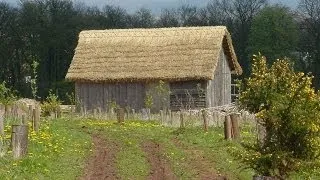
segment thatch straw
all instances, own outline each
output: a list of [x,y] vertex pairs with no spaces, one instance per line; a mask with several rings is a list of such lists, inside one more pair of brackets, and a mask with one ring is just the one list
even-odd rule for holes
[[170,81],[204,79],[213,79],[214,72],[218,62],[222,48],[227,57],[231,69],[234,74],[241,74],[242,70],[238,62],[234,51],[230,34],[225,27],[221,26],[216,27],[191,27],[169,28],[147,29],[98,30],[84,31],[79,34],[79,40],[72,63],[67,74],[66,79],[73,81],[92,81],[97,82],[120,81],[148,81],[161,79]]

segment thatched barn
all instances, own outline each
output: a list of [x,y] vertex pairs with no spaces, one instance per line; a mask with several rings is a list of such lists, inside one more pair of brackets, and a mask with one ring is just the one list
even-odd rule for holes
[[104,110],[116,105],[138,110],[149,106],[154,112],[163,108],[175,110],[189,108],[197,108],[217,106],[231,103],[231,74],[241,74],[242,70],[237,60],[232,43],[231,37],[226,27],[218,26],[216,27],[185,27],[173,28],[139,29],[93,30],[81,32],[75,54],[65,79],[75,82],[75,91],[76,97],[83,107],[87,109],[100,108]]

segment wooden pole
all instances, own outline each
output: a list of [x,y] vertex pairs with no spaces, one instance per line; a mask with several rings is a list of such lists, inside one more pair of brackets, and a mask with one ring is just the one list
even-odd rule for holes
[[164,121],[164,117],[163,110],[160,110],[160,122],[162,125]]
[[232,126],[232,134],[234,139],[239,139],[240,137],[240,130],[239,126],[240,114],[238,113],[234,113],[236,114],[232,114],[230,115]]
[[33,115],[32,122],[33,130],[37,132],[39,131],[40,121],[40,108],[36,106],[34,110],[33,108]]
[[28,122],[25,116],[26,115],[22,115],[21,117],[22,123],[22,125],[27,125]]
[[132,120],[136,120],[135,117],[136,119],[135,109],[132,109]]
[[12,125],[12,136],[11,134],[12,145],[13,151],[12,149],[14,159],[18,159],[26,155],[27,154],[28,140],[28,126],[26,125]]
[[62,112],[61,113],[61,108],[59,107],[57,107],[56,112],[56,118],[61,118]]
[[28,107],[28,119],[29,121],[32,120],[33,108],[32,104],[31,106],[30,104]]
[[124,119],[125,113],[123,108],[118,108],[117,111],[117,117],[118,123],[123,123],[124,121]]
[[224,129],[225,138],[226,140],[230,140],[232,138],[231,127],[231,121],[230,116],[226,115],[228,116],[225,116]]
[[0,135],[4,135],[4,118],[3,114],[0,114]]
[[93,109],[93,114],[94,118],[97,118],[97,109]]
[[180,111],[180,128],[184,128],[185,127],[184,122],[184,115],[182,111]]
[[204,131],[208,132],[206,131],[208,131],[208,127],[207,114],[205,110],[200,111],[202,112],[203,121],[204,125],[203,123],[204,127]]
[[168,110],[168,123],[169,121],[172,126],[173,124],[173,115],[171,110]]

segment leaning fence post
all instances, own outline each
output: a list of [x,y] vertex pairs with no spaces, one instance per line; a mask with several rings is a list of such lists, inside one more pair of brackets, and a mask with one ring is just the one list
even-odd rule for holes
[[204,124],[204,131],[208,131],[208,127],[207,114],[205,110],[201,110],[203,119],[203,124],[204,122],[203,126]]
[[11,133],[12,147],[13,157],[14,159],[18,159],[26,155],[27,151],[28,143],[28,125],[12,125],[12,135]]
[[224,130],[225,138],[226,140],[230,140],[232,138],[231,127],[231,123],[230,116],[228,115],[225,116],[224,126]]
[[235,139],[239,139],[240,137],[240,130],[239,126],[240,114],[238,113],[234,113],[236,114],[232,114],[230,115],[232,126],[233,138]]

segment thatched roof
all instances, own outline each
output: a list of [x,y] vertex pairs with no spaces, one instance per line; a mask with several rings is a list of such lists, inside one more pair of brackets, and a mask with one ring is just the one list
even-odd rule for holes
[[204,79],[213,79],[214,72],[219,58],[219,54],[223,48],[227,57],[231,69],[234,74],[241,74],[242,70],[238,62],[234,51],[230,34],[225,27],[221,26],[215,27],[191,27],[169,28],[147,29],[128,29],[106,30],[98,30],[82,31],[79,36],[79,41],[70,67],[67,74],[66,79],[73,81],[90,81],[99,82],[122,81],[139,81],[166,80],[170,81]]

